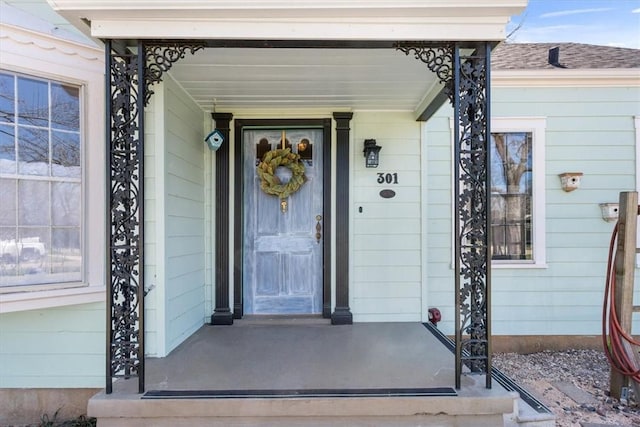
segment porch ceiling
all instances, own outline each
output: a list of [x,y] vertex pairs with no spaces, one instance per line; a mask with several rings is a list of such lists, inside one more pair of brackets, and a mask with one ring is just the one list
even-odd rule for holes
[[215,103],[216,110],[226,110],[253,108],[336,108],[370,110],[407,110],[420,113],[420,107],[431,100],[441,88],[436,76],[428,70],[425,64],[394,49],[311,49],[207,48],[192,55],[188,54],[174,65],[170,73],[205,111],[212,111]]

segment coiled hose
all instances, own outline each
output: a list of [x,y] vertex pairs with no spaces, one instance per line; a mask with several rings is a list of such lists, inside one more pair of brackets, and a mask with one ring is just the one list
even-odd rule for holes
[[640,369],[633,355],[633,346],[640,346],[640,341],[636,340],[621,327],[615,305],[616,279],[616,273],[614,268],[615,260],[615,246],[617,241],[618,227],[618,223],[616,223],[611,238],[609,252],[604,300],[602,318],[602,335],[604,351],[612,368],[621,374],[629,377],[634,381],[640,384]]

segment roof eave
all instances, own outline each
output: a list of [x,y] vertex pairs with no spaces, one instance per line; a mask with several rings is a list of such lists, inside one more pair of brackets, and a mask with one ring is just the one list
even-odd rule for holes
[[552,87],[640,87],[640,70],[636,68],[614,68],[610,69],[539,69],[517,70],[492,70],[492,85],[499,87],[520,87],[524,86],[531,87],[539,86]]

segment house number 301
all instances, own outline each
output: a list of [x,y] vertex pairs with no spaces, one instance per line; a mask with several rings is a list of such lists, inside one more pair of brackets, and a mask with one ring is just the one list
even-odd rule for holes
[[380,184],[398,184],[398,174],[396,173],[378,173],[377,176],[377,182]]

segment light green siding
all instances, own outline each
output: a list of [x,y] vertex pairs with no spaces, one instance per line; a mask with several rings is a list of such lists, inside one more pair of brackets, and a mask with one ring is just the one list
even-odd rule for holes
[[0,388],[98,388],[104,386],[105,346],[105,306],[101,303],[97,303],[38,310],[0,314]]
[[[634,116],[640,115],[640,88],[502,88],[493,86],[492,95],[492,113],[494,118],[519,117],[542,117],[546,119],[546,171],[544,192],[546,208],[546,268],[493,268],[492,297],[493,335],[522,335],[541,334],[596,335],[601,333],[601,317],[608,246],[613,223],[604,222],[598,203],[618,201],[619,191],[634,191],[636,181]],[[439,307],[443,313],[442,329],[449,334],[453,331],[453,280],[451,240],[451,162],[450,107],[446,104],[426,125],[425,136],[428,149],[426,175],[428,202],[427,217],[423,219],[427,230],[428,305]],[[558,174],[569,171],[583,172],[581,188],[569,193],[561,189]],[[640,318],[635,316],[634,330],[640,329]],[[636,286],[636,305],[640,300],[640,287]]]
[[204,141],[204,113],[168,75],[163,83],[154,88],[156,94],[146,112],[147,123],[145,164],[146,206],[146,276],[147,288],[154,287],[146,299],[147,328],[147,355],[164,356],[205,323],[205,225],[210,220],[205,209],[205,163],[206,155]]
[[[355,112],[351,126],[353,138],[351,199],[352,203],[351,280],[351,307],[355,321],[419,321],[421,317],[422,292],[421,281],[421,239],[420,130],[420,126],[409,113],[389,113]],[[380,155],[380,167],[373,169],[364,168],[363,141],[374,137],[382,148]],[[397,173],[398,184],[377,183],[378,174]],[[379,194],[382,189],[390,189],[396,192],[395,198],[385,199]]]
[[158,258],[163,254],[164,249],[157,241],[162,238],[163,232],[158,229],[163,223],[158,224],[157,219],[163,217],[162,211],[157,210],[163,207],[162,194],[162,174],[158,175],[158,170],[162,170],[163,151],[158,149],[159,142],[157,136],[156,123],[163,118],[162,111],[163,91],[157,91],[146,108],[144,119],[146,124],[145,128],[144,167],[145,202],[144,206],[145,218],[144,252],[145,256],[145,288],[150,290],[145,299],[145,354],[155,356],[164,353],[164,332],[162,326],[164,315],[163,311],[164,277],[158,274],[157,266],[162,264],[158,262]]
[[165,189],[166,205],[165,264],[167,351],[173,349],[204,323],[204,287],[205,261],[204,257],[205,215],[204,183],[205,171],[205,148],[203,130],[203,112],[172,79],[166,78],[165,83],[165,128],[164,132],[166,156]]

